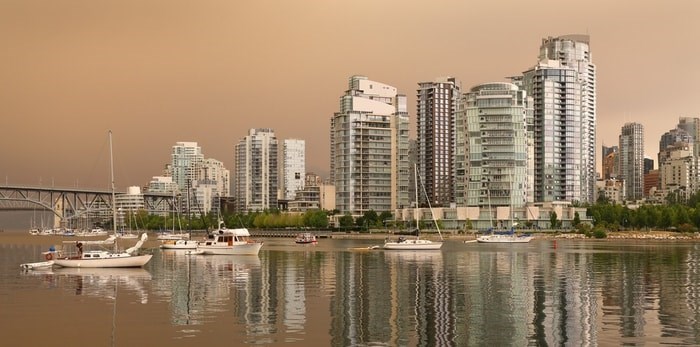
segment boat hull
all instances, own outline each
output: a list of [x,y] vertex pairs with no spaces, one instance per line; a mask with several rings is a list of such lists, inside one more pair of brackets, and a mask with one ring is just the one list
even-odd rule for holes
[[202,254],[215,255],[257,255],[263,244],[258,242],[249,243],[247,242],[242,242],[237,244],[235,243],[231,245],[223,244],[225,245],[199,245],[197,248],[198,251],[202,251]]
[[480,243],[527,243],[532,240],[532,236],[526,236],[504,235],[485,235],[477,237],[476,241]]
[[116,268],[139,267],[143,267],[152,257],[151,253],[145,255],[122,257],[105,258],[97,259],[54,259],[54,265],[71,268]]
[[415,240],[406,240],[398,242],[390,241],[385,243],[383,247],[386,250],[437,250],[441,248],[443,243],[441,242],[435,242],[428,240],[424,240],[419,239]]
[[196,249],[198,245],[198,242],[193,240],[176,240],[178,241],[170,242],[165,242],[159,247],[162,249],[179,250],[177,249],[184,250],[189,250]]

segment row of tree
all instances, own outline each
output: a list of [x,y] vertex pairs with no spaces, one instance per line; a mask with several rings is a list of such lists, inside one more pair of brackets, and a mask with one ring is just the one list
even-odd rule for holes
[[[591,217],[594,227],[610,231],[627,230],[668,230],[693,231],[700,228],[700,196],[694,195],[687,199],[664,205],[642,205],[636,208],[630,208],[626,205],[614,204],[601,200],[587,208],[587,215]],[[242,227],[260,229],[299,228],[328,229],[330,218],[339,211],[310,210],[302,214],[285,213],[277,210],[267,210],[268,211],[228,214],[221,217],[228,228]],[[126,221],[128,229],[168,230],[172,229],[183,230],[210,230],[218,227],[218,216],[211,214],[200,217],[194,216],[174,219],[172,215],[166,217],[149,214],[145,211],[139,211]],[[398,229],[416,227],[394,221],[393,215],[389,212],[368,211],[356,218],[347,213],[339,218],[339,228],[343,230]],[[553,229],[561,225],[555,214],[551,214],[550,221]],[[423,229],[434,227],[431,221],[423,221],[419,228]],[[575,227],[579,226],[581,218],[577,214],[572,222]]]

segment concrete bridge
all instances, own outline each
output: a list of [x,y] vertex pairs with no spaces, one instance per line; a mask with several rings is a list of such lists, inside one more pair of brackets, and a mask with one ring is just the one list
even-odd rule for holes
[[[33,211],[39,209],[50,211],[60,220],[82,216],[102,216],[106,214],[111,217],[113,205],[112,192],[105,190],[85,189],[75,188],[16,186],[0,185],[0,211]],[[150,213],[157,212],[172,211],[174,200],[171,194],[143,193],[145,209]],[[124,192],[115,192],[115,196],[125,194]]]

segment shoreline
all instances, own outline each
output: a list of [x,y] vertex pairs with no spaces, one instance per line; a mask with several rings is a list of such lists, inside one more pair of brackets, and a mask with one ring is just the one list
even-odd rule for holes
[[[608,232],[606,238],[587,237],[583,234],[569,232],[565,233],[547,232],[530,233],[534,240],[554,240],[558,239],[573,240],[638,240],[661,241],[700,241],[700,232],[684,233],[665,231],[619,231],[617,232]],[[0,244],[35,245],[58,244],[80,239],[75,237],[53,236],[39,236],[31,235],[27,232],[6,230],[0,234]],[[360,240],[384,240],[388,238],[393,239],[401,236],[410,238],[414,236],[376,231],[378,232],[363,233],[355,232],[350,233],[344,232],[315,232],[319,239]],[[479,233],[454,234],[449,232],[441,234],[444,241],[466,241],[475,240]],[[285,233],[274,236],[269,232],[259,232],[251,231],[253,238],[271,239],[278,238],[294,238],[289,234]],[[421,238],[434,241],[439,241],[441,237],[435,232],[421,232]],[[153,246],[161,243],[156,238],[157,233],[149,231],[149,239],[146,247]],[[101,239],[101,237],[90,237],[87,239]],[[303,231],[314,233],[311,229]]]

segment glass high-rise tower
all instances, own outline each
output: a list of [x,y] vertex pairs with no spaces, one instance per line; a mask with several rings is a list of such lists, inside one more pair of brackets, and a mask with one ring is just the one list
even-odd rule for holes
[[588,35],[568,35],[543,39],[540,49],[538,64],[523,74],[522,86],[534,99],[535,177],[535,201],[569,201],[594,202],[596,174],[595,170],[596,116],[596,69],[591,57]]
[[532,121],[532,98],[527,97],[526,93],[513,83],[496,82],[477,85],[462,96],[457,113],[456,140],[456,198],[459,206],[479,206],[491,213],[491,208],[499,206],[522,207],[531,200],[532,174],[532,132],[528,129]]
[[629,201],[634,201],[643,198],[644,178],[644,155],[643,126],[638,123],[627,123],[622,127],[619,139],[619,149],[620,177],[624,180],[625,190],[625,199]]

